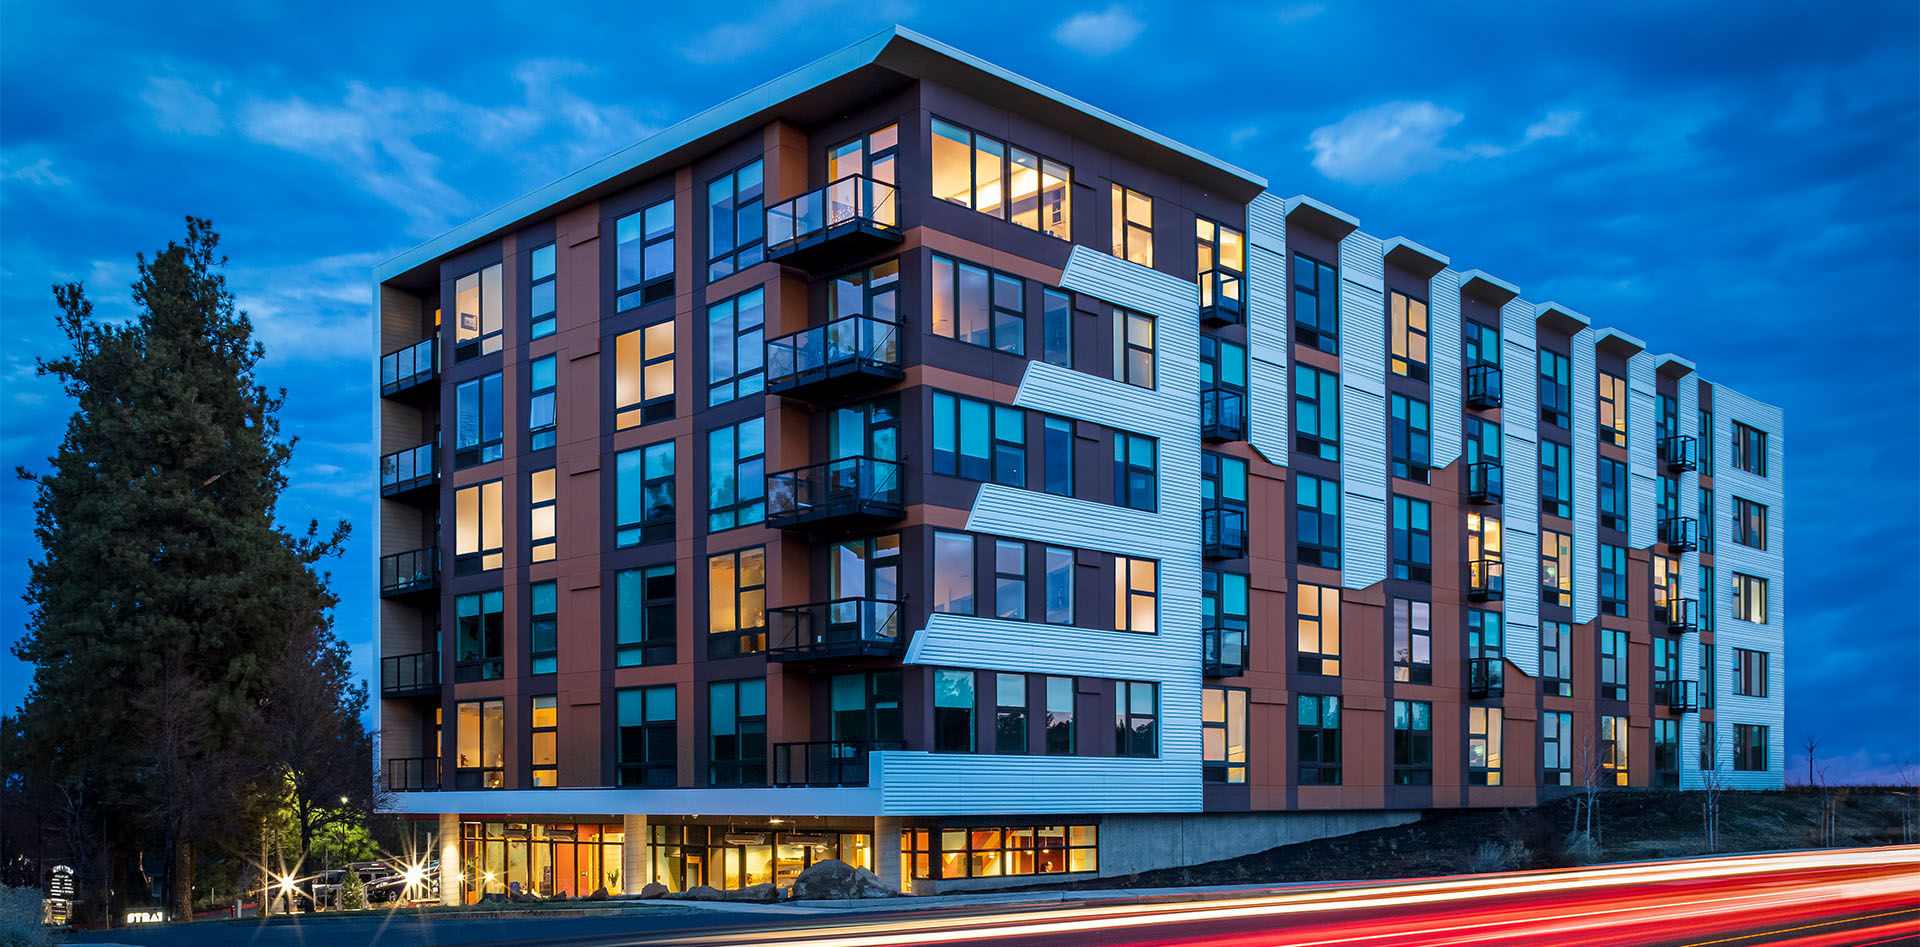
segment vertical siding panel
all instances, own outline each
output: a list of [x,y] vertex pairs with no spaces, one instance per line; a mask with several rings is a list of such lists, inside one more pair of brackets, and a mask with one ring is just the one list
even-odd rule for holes
[[1656,358],[1651,354],[1641,350],[1630,358],[1628,383],[1629,543],[1636,549],[1650,548],[1657,542],[1657,489],[1654,440],[1657,428],[1657,398],[1655,384]]
[[1429,347],[1430,391],[1432,400],[1431,427],[1433,465],[1436,469],[1443,468],[1457,460],[1462,454],[1463,378],[1461,339],[1462,323],[1458,272],[1447,267],[1432,277],[1429,288]]
[[1286,276],[1286,228],[1284,200],[1265,191],[1249,205],[1248,337],[1249,363],[1249,442],[1270,464],[1287,466],[1289,441],[1290,378],[1288,373],[1290,328],[1287,313],[1291,295]]
[[1598,548],[1597,469],[1599,445],[1595,334],[1591,328],[1583,328],[1572,338],[1571,351],[1572,406],[1574,619],[1575,623],[1589,623],[1598,616]]
[[1388,561],[1386,371],[1384,288],[1384,262],[1380,239],[1356,230],[1340,241],[1340,338],[1343,507],[1342,512],[1342,577],[1344,588],[1365,589],[1386,579]]
[[1504,541],[1509,561],[1517,567],[1505,577],[1509,591],[1503,605],[1507,630],[1507,659],[1529,675],[1539,674],[1539,617],[1540,597],[1535,588],[1539,581],[1539,460],[1536,428],[1538,416],[1538,364],[1534,305],[1515,298],[1504,305],[1501,312],[1503,406],[1502,453],[1504,480]]

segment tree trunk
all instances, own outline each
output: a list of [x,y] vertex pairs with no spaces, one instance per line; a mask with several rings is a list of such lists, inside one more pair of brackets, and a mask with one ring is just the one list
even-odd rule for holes
[[193,917],[194,847],[191,841],[183,837],[177,838],[174,846],[173,885],[173,912],[177,921],[191,921]]

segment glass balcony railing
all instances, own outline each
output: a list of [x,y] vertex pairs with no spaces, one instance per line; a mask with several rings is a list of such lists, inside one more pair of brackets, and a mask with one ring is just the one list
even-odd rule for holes
[[1503,503],[1503,467],[1498,461],[1480,461],[1467,465],[1468,497],[1471,502],[1482,505],[1493,505]]
[[1248,628],[1243,624],[1226,622],[1203,628],[1202,643],[1203,647],[1202,664],[1203,675],[1209,677],[1233,677],[1243,675],[1248,667]]
[[382,396],[395,395],[436,379],[439,371],[435,338],[429,337],[417,343],[384,355],[380,362]]
[[839,264],[902,240],[896,187],[862,175],[853,175],[766,208],[766,241],[767,259],[802,268]]
[[833,521],[891,521],[904,515],[904,496],[901,463],[867,457],[850,457],[772,474],[767,476],[766,507],[768,525],[779,529]]
[[870,753],[906,749],[903,741],[811,741],[773,744],[773,786],[781,788],[802,787],[840,787],[869,785]]
[[1203,322],[1210,325],[1224,325],[1237,324],[1244,321],[1244,279],[1242,274],[1230,270],[1215,268],[1199,274],[1200,316]]
[[901,379],[900,325],[857,314],[769,340],[766,344],[767,389],[774,394],[808,394],[841,395],[857,387],[885,385]]
[[1682,552],[1698,549],[1697,520],[1692,517],[1668,517],[1659,521],[1659,540],[1668,546],[1671,552]]
[[380,491],[382,496],[392,497],[436,484],[439,474],[435,461],[435,444],[427,443],[383,456],[380,462]]
[[389,758],[384,760],[386,772],[385,790],[398,792],[429,791],[437,790],[440,784],[439,773],[439,760],[435,758]]
[[381,687],[383,696],[398,697],[438,694],[441,686],[440,653],[436,651],[383,657],[381,661]]
[[1502,403],[1502,378],[1500,365],[1483,363],[1468,367],[1465,376],[1465,399],[1468,406],[1477,409],[1487,409],[1500,407]]
[[767,612],[768,660],[783,662],[893,655],[903,652],[905,644],[899,601],[862,598],[843,598],[825,602],[769,608]]
[[438,549],[433,546],[382,556],[380,563],[380,594],[384,597],[391,597],[435,589],[438,584],[439,562]]
[[1470,699],[1484,699],[1504,696],[1504,662],[1502,658],[1489,657],[1467,658],[1467,688]]
[[1669,472],[1680,472],[1698,470],[1698,443],[1696,437],[1683,435],[1661,437],[1657,442],[1658,453]]
[[1243,510],[1227,507],[1214,507],[1202,509],[1202,556],[1211,559],[1237,559],[1245,556],[1247,547],[1247,513]]
[[1699,631],[1699,604],[1696,598],[1676,598],[1664,610],[1667,631],[1674,634],[1682,634]]
[[1245,393],[1237,389],[1221,386],[1202,388],[1200,411],[1203,440],[1218,442],[1238,441],[1247,439],[1247,428],[1245,414]]
[[1470,599],[1477,601],[1495,601],[1503,599],[1504,593],[1503,562],[1497,559],[1480,559],[1468,562],[1468,587]]

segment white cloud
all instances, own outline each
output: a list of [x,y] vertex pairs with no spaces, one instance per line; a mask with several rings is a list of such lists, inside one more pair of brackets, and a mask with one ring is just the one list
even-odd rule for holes
[[1264,131],[1258,126],[1249,125],[1236,129],[1229,134],[1228,141],[1230,147],[1240,148],[1258,139]]
[[[225,128],[218,103],[186,79],[170,77],[149,77],[140,98],[153,110],[156,124],[161,130],[173,133],[202,136],[217,134]],[[210,89],[217,94],[221,91],[221,85],[216,83]]]
[[263,267],[229,267],[226,276],[238,309],[246,311],[254,326],[254,338],[263,345],[268,362],[339,362],[342,371],[363,371],[375,356],[370,326],[371,270],[385,253],[356,253],[324,257],[303,263]]
[[1554,110],[1526,129],[1522,146],[1545,139],[1565,137],[1573,133],[1584,116],[1578,110]]
[[739,61],[781,42],[789,41],[806,31],[828,24],[838,36],[856,22],[896,23],[912,18],[915,6],[907,0],[776,0],[746,17],[718,23],[694,36],[677,48],[685,59],[698,65],[716,65]]
[[16,167],[12,158],[0,158],[0,180],[17,180],[37,187],[52,188],[62,188],[72,183],[72,180],[56,171],[51,158],[43,156],[29,164]]
[[1054,39],[1062,45],[1091,57],[1103,57],[1124,50],[1145,30],[1145,24],[1123,5],[1116,4],[1100,12],[1086,11],[1076,14],[1056,27],[1052,34]]
[[1448,163],[1507,156],[1538,142],[1572,136],[1583,115],[1577,110],[1554,110],[1527,128],[1521,140],[1511,146],[1488,142],[1448,143],[1448,135],[1466,119],[1462,113],[1428,101],[1393,101],[1355,112],[1338,121],[1311,131],[1307,146],[1314,154],[1311,164],[1328,178],[1349,183],[1387,183],[1439,169]]

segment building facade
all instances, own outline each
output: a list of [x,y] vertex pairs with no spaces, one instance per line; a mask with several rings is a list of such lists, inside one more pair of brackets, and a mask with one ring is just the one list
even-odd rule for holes
[[440,820],[448,900],[519,886],[550,894],[786,882],[812,861],[837,856],[919,891],[1191,863],[1413,818],[1428,808],[1525,805],[1577,786],[1779,786],[1784,762],[1784,435],[1781,412],[1703,378],[1692,364],[1406,239],[1370,236],[1353,217],[929,39],[895,28],[792,72],[378,267],[380,774],[399,811]]

